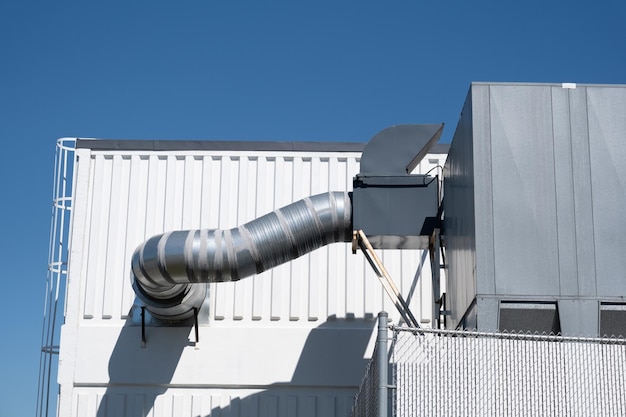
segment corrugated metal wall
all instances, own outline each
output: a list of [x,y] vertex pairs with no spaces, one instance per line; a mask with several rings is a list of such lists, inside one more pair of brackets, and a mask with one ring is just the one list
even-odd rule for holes
[[334,390],[324,390],[313,395],[303,396],[293,395],[287,390],[268,394],[258,390],[245,390],[233,395],[232,390],[207,389],[170,389],[165,394],[154,397],[153,393],[125,389],[105,395],[105,389],[92,389],[86,390],[78,388],[75,415],[84,416],[94,415],[105,416],[149,416],[153,417],[166,415],[187,417],[212,416],[210,417],[237,416],[274,417],[279,416],[349,416],[353,401],[353,396],[351,392],[338,393]]
[[[130,285],[130,258],[135,247],[152,235],[166,231],[193,228],[231,228],[307,196],[323,192],[351,190],[352,178],[359,170],[359,152],[233,151],[126,151],[79,149],[74,189],[74,205],[65,325],[62,330],[60,379],[62,415],[98,416],[145,415],[206,415],[212,389],[231,387],[219,394],[222,406],[224,395],[239,398],[252,388],[262,391],[247,403],[252,416],[257,405],[282,410],[278,415],[326,415],[329,386],[339,395],[331,401],[344,404],[359,384],[374,317],[381,310],[388,310],[395,321],[399,318],[361,253],[353,255],[348,244],[333,244],[257,276],[232,283],[210,284],[208,321],[200,326],[200,344],[189,343],[190,328],[183,328],[183,342],[172,342],[176,329],[148,327],[148,347],[140,348],[134,293]],[[382,259],[418,318],[425,321],[432,319],[430,269],[427,255],[419,251],[381,251]],[[328,345],[358,357],[346,370],[325,366],[330,375],[312,375],[316,361],[323,360],[322,353],[347,363],[343,356],[334,354]],[[119,386],[133,387],[142,396],[163,396],[151,401],[146,413],[134,413],[135,402]],[[430,154],[415,171],[424,172],[444,163],[445,154]],[[150,357],[170,369],[150,375]],[[284,393],[264,389],[278,382],[291,390]],[[110,411],[120,406],[102,405],[122,401],[125,412]],[[324,351],[303,358],[313,345]],[[198,395],[204,398],[201,407],[191,401]],[[297,401],[312,402],[316,406],[304,407]],[[109,402],[100,403],[104,393]],[[350,340],[350,331],[357,335]]]

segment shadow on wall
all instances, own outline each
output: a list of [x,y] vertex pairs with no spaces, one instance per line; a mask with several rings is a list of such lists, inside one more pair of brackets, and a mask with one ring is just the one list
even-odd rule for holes
[[291,380],[287,382],[274,384],[261,391],[245,396],[230,399],[220,398],[227,404],[213,405],[208,413],[194,414],[194,417],[254,416],[265,417],[287,416],[292,417],[300,416],[349,417],[354,399],[365,372],[368,361],[364,357],[376,323],[376,319],[336,319],[330,316],[327,321],[312,330],[307,338]]
[[[349,416],[354,398],[366,370],[367,361],[364,357],[369,344],[373,342],[376,323],[375,317],[341,319],[330,317],[309,332],[290,380],[249,386],[230,385],[221,390],[219,386],[197,386],[193,398],[184,398],[185,394],[170,396],[169,401],[163,401],[169,388],[177,388],[172,382],[183,351],[193,347],[195,339],[193,321],[183,325],[164,327],[146,326],[147,345],[142,348],[138,309],[135,305],[130,318],[122,329],[109,361],[109,383],[97,412],[97,417],[143,417],[161,415],[205,417],[232,416],[245,417],[306,416],[343,417]],[[424,267],[428,260],[427,251],[424,251],[407,293],[406,300],[409,304],[418,293],[417,286]],[[208,303],[200,310],[201,350],[209,333],[202,325],[208,323]],[[246,348],[240,351],[242,356],[259,347],[259,343],[242,328]],[[282,359],[266,357],[268,367]],[[223,350],[233,346],[232,341],[224,340]],[[270,343],[282,344],[280,337]],[[280,335],[281,330],[272,328]]]
[[[122,329],[110,358],[108,367],[109,379],[108,387],[97,410],[97,417],[121,417],[126,416],[145,417],[150,413],[156,397],[164,393],[173,376],[184,348],[194,344],[188,339],[193,327],[193,323],[185,323],[176,327],[172,326],[166,327],[161,330],[151,326],[146,326],[146,336],[148,343],[143,348],[142,337],[142,326],[133,324],[133,320],[128,319]],[[146,395],[145,386],[150,386],[150,395]]]
[[[310,331],[290,381],[278,381],[270,385],[241,387],[241,395],[230,389],[223,391],[224,395],[214,393],[221,387],[214,387],[210,396],[194,396],[193,401],[204,403],[196,404],[183,415],[204,416],[295,416],[299,415],[324,416],[349,416],[353,398],[364,374],[367,362],[364,356],[376,323],[375,319],[329,319]],[[161,405],[155,408],[156,399],[170,388],[175,388],[171,382],[184,349],[194,345],[194,331],[192,323],[174,327],[146,327],[147,343],[145,348],[141,343],[141,326],[134,324],[129,320],[121,331],[109,362],[109,384],[97,410],[97,417],[145,417],[159,414],[176,415],[177,404],[168,404],[167,409],[161,410]],[[254,341],[250,342],[248,349],[254,349]]]

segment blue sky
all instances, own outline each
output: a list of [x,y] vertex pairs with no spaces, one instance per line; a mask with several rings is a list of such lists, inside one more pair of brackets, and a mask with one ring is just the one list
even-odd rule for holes
[[0,1],[0,137],[4,152],[0,167],[4,196],[1,228],[4,238],[2,257],[4,290],[1,297],[0,390],[0,417],[35,416],[43,305],[50,224],[53,164],[56,138],[69,136],[124,139],[155,139],[365,141],[387,126],[399,123],[446,123],[442,141],[450,140],[471,81],[544,82],[626,84],[626,4],[625,0],[573,1],[407,1],[206,1],[48,2]]

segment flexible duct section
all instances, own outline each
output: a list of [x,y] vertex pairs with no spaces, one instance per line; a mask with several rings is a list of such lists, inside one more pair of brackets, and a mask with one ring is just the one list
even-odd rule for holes
[[207,295],[208,283],[215,282],[233,281],[259,273],[294,259],[330,243],[352,241],[352,219],[351,196],[344,192],[332,192],[309,197],[277,210],[236,228],[228,230],[191,230],[170,232],[152,237],[137,248],[132,259],[133,289],[154,317],[170,320],[182,320],[192,316],[195,308],[199,308]]

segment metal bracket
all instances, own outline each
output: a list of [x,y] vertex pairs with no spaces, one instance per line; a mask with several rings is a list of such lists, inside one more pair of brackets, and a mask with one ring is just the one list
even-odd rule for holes
[[144,348],[146,347],[146,343],[145,320],[145,306],[141,306],[141,347]]
[[445,301],[445,293],[441,293],[441,270],[445,268],[445,252],[443,238],[440,229],[435,228],[429,239],[429,251],[431,266],[431,274],[433,293],[433,318],[436,322],[436,326],[432,326],[435,328],[441,328],[442,316],[444,328],[446,327],[446,316],[450,314],[446,308]]
[[194,319],[195,339],[195,343],[198,344],[199,342],[199,334],[198,317],[198,313],[199,309],[196,307],[193,308],[194,314]]
[[[141,305],[141,347],[144,348],[146,347],[146,307]],[[199,322],[198,318],[199,310],[197,307],[194,307],[193,310],[195,342],[197,345],[199,342]]]
[[410,310],[408,305],[404,299],[384,266],[378,257],[371,244],[362,230],[353,231],[352,250],[354,255],[356,252],[356,248],[359,247],[365,256],[378,278],[386,292],[403,319],[408,325],[416,328],[420,328],[419,324]]

